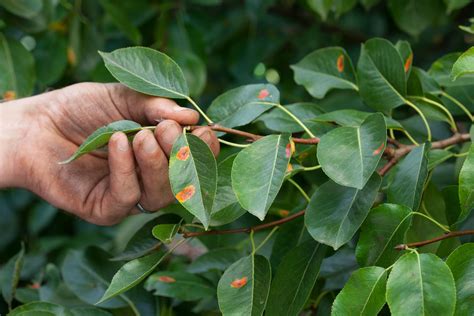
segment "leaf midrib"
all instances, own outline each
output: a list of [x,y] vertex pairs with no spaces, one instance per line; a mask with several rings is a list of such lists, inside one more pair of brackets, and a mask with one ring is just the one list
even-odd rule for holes
[[297,65],[291,65],[291,68],[295,70],[298,69],[309,72],[318,74],[322,74],[324,75],[343,82],[351,86],[354,90],[358,91],[359,90],[358,86],[354,83],[350,81],[333,75],[328,73],[326,73],[319,71],[315,71],[311,69],[306,69],[296,64]]
[[381,278],[385,273],[385,271],[381,273],[374,284],[374,285],[370,291],[368,296],[367,297],[366,301],[365,301],[362,309],[360,315],[365,315],[365,313],[364,313],[369,301],[371,296],[375,289],[378,283]]

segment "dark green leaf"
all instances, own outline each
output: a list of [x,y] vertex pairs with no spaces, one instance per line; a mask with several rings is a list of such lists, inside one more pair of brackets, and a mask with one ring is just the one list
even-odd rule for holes
[[337,249],[346,243],[351,239],[362,224],[375,200],[381,181],[380,175],[374,173],[362,190],[341,186],[331,181],[326,182],[315,191],[307,208],[305,216],[305,223],[309,233],[316,240]]
[[100,0],[99,2],[102,6],[107,14],[115,25],[136,45],[138,45],[141,43],[142,37],[138,29],[130,20],[123,8],[118,4],[110,0]]
[[406,233],[411,223],[411,210],[405,206],[393,204],[383,204],[371,210],[364,223],[361,228],[361,233],[357,244],[356,253],[357,260],[361,266],[373,266],[389,267],[400,255],[400,251],[393,249],[396,245],[404,243]]
[[236,157],[232,168],[232,186],[238,200],[242,207],[252,214],[263,220],[266,214],[282,185],[291,154],[289,147],[289,139],[287,135],[269,135],[253,143],[248,147],[244,148]]
[[154,237],[164,243],[170,243],[173,239],[176,234],[177,233],[180,226],[179,224],[159,224],[154,227],[153,228],[152,233]]
[[386,140],[386,126],[382,114],[372,114],[365,119],[359,127],[342,127],[332,130],[321,137],[317,152],[318,160],[325,174],[338,184],[355,188],[362,189],[365,185],[372,174],[375,170],[384,151]]
[[21,249],[18,253],[8,260],[8,261],[2,268],[0,274],[0,283],[1,287],[2,295],[4,299],[10,307],[15,294],[16,289],[20,278],[20,275],[24,261],[24,257],[25,253],[24,245],[22,243]]
[[183,73],[177,64],[169,57],[162,53],[146,47],[130,47],[116,50],[110,53],[99,52],[104,60],[106,67],[116,79],[125,85],[137,91],[151,95],[178,99],[187,98],[189,94],[188,87]]
[[271,315],[299,315],[305,304],[312,290],[318,276],[321,263],[326,253],[327,247],[312,240],[308,240],[290,251],[285,256],[278,267],[277,272],[271,286],[266,314]]
[[306,0],[307,3],[309,7],[319,15],[324,22],[327,18],[328,13],[331,11],[333,0]]
[[69,308],[48,302],[33,302],[20,306],[16,308],[7,315],[18,316],[55,316],[59,315],[64,316],[112,316],[110,313],[94,307],[79,307]]
[[[261,121],[268,128],[274,131],[291,133],[302,132],[303,128],[298,124],[290,117],[279,108],[275,108],[269,112],[264,114],[259,117],[258,121]],[[317,116],[318,115],[324,113],[319,106],[313,103],[305,102],[301,103],[296,103],[288,105],[285,105],[285,108],[297,117],[302,121],[306,121]]]
[[433,149],[428,152],[428,171],[432,170],[434,168],[448,159],[454,156],[455,155],[451,152],[447,150],[443,149]]
[[206,229],[208,228],[213,205],[217,188],[217,164],[213,154],[208,145],[199,138],[191,134],[184,133],[175,141],[170,155],[169,170],[169,177],[172,190],[176,198],[188,211],[199,219]]
[[223,249],[218,249],[212,250],[200,256],[195,260],[188,266],[188,271],[192,273],[199,273],[206,272],[210,270],[224,270],[241,257],[241,252],[237,250],[233,249],[221,248]]
[[455,315],[470,315],[474,309],[474,289],[472,285],[472,281],[474,278],[474,243],[468,243],[459,247],[450,254],[446,261],[446,262],[452,273],[454,278],[456,289],[456,308]]
[[464,7],[470,3],[472,1],[470,0],[444,0],[444,2],[446,5],[446,10],[447,14],[451,14],[452,12],[453,11]]
[[7,10],[12,13],[16,15],[27,19],[32,17],[38,14],[41,10],[43,6],[43,0],[0,0],[0,6],[3,6]]
[[392,15],[398,27],[412,36],[417,36],[421,33],[437,19],[439,15],[444,13],[443,3],[439,0],[389,0],[388,5]]
[[192,96],[199,96],[202,92],[205,87],[207,78],[207,71],[206,66],[202,60],[195,54],[191,51],[181,51],[183,50],[176,51],[174,50],[170,52],[170,55],[182,69],[184,75],[189,87],[189,94]]
[[412,252],[402,256],[394,265],[388,279],[386,298],[392,315],[452,315],[454,311],[456,300],[456,294],[453,276],[448,266],[439,258],[432,254],[420,254]]
[[451,73],[451,77],[454,82],[458,77],[463,76],[469,74],[474,74],[474,47],[471,47],[471,48],[462,54],[456,61],[453,66]]
[[357,83],[354,69],[350,58],[344,49],[339,47],[329,47],[317,50],[308,55],[299,62],[291,66],[294,72],[295,79],[296,83],[304,86],[310,94],[316,98],[323,98],[331,89],[349,89],[358,91]]
[[470,85],[474,84],[474,75],[470,74],[467,74],[457,78],[457,80],[453,81],[451,75],[452,70],[455,63],[461,55],[461,53],[450,53],[436,60],[431,66],[428,72],[428,74],[434,78],[439,85],[446,87],[459,86],[466,85]]
[[469,215],[471,211],[474,207],[474,145],[471,144],[468,155],[465,160],[461,169],[459,176],[459,198],[462,212],[461,213],[458,220],[461,221],[465,219]]
[[387,279],[387,273],[385,269],[373,266],[375,267],[370,267],[362,268],[354,272],[342,290],[337,296],[333,304],[331,315],[333,316],[340,315],[377,315],[380,311],[385,303],[385,290]]
[[409,42],[407,41],[399,40],[396,44],[395,46],[398,51],[399,52],[402,59],[404,65],[404,69],[407,79],[410,77],[413,60],[413,53]]
[[361,4],[363,5],[366,10],[368,10],[374,6],[379,2],[381,1],[379,0],[360,0]]
[[[323,114],[319,115],[310,121],[325,122],[333,122],[337,124],[342,126],[346,126],[359,127],[363,122],[368,117],[374,113],[360,111],[351,109],[344,109],[342,110],[338,110]],[[392,129],[399,130],[403,130],[402,125],[398,122],[391,118],[384,116],[385,123],[387,128]]]

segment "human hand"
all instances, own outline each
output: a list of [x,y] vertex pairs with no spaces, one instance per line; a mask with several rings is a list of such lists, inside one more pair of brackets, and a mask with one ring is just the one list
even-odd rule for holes
[[[140,203],[145,209],[156,210],[170,204],[174,199],[168,179],[168,159],[173,142],[182,132],[182,125],[192,125],[198,122],[199,116],[196,111],[181,107],[171,100],[143,95],[120,84],[81,83],[33,97],[13,101],[0,105],[3,135],[0,158],[4,167],[0,167],[0,186],[24,187],[34,192],[52,204],[70,212],[90,222],[101,225],[112,225],[129,215],[138,212],[135,204]],[[130,146],[125,134],[118,132],[113,135],[108,146],[108,156],[105,152],[86,155],[67,165],[57,164],[72,154],[83,141],[96,129],[111,122],[124,119],[133,120],[143,125],[158,124],[154,132],[143,130],[136,134]],[[214,133],[209,128],[201,128],[192,132],[207,143],[216,156],[219,151],[219,143]]]

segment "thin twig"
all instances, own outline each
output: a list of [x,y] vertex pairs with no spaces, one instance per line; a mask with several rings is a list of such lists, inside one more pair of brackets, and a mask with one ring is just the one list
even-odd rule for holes
[[462,236],[467,235],[474,235],[474,230],[467,230],[465,231],[456,231],[444,234],[444,235],[431,239],[423,241],[397,245],[395,248],[397,250],[405,250],[409,248],[415,248],[420,247],[440,241],[445,239]]

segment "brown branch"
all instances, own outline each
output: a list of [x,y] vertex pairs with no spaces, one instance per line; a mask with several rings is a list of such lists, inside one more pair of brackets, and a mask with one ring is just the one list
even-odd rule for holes
[[197,232],[187,232],[183,233],[183,237],[186,238],[201,236],[206,235],[219,235],[226,234],[245,233],[249,233],[254,230],[254,232],[281,225],[294,219],[302,216],[305,214],[305,210],[302,210],[287,217],[274,221],[254,226],[235,229],[221,230],[213,230]]
[[465,231],[456,231],[444,234],[444,235],[431,239],[423,241],[397,245],[395,248],[397,250],[405,250],[408,248],[415,248],[420,247],[440,241],[445,239],[462,236],[467,235],[474,235],[474,230],[467,230]]

